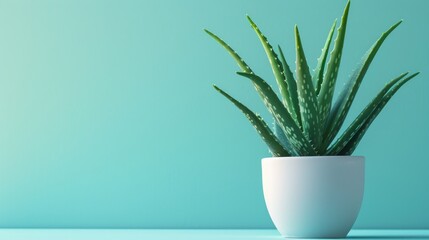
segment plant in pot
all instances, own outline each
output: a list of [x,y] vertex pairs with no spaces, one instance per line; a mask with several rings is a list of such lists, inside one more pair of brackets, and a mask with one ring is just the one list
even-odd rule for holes
[[338,135],[362,81],[374,57],[384,41],[401,22],[395,24],[382,34],[367,52],[334,102],[333,97],[342,55],[350,4],[350,0],[346,6],[333,45],[332,51],[328,54],[336,27],[336,20],[331,28],[314,71],[310,73],[297,26],[295,26],[296,74],[293,74],[280,46],[275,50],[251,18],[247,17],[262,44],[271,65],[280,94],[278,95],[265,80],[258,76],[236,52],[220,38],[212,32],[204,30],[225,48],[237,63],[241,70],[238,74],[251,81],[255,89],[275,121],[272,130],[262,118],[223,90],[214,85],[215,89],[241,110],[268,146],[269,150],[274,157],[262,158],[262,176],[264,197],[270,217],[281,234],[286,237],[315,238],[346,237],[356,219],[362,202],[364,185],[364,156],[351,156],[370,125],[392,97],[402,86],[418,74],[403,73],[386,84],[374,98],[342,133]]

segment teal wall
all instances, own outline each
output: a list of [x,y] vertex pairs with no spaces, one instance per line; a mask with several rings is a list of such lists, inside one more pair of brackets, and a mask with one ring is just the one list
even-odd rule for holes
[[[309,62],[313,67],[333,20],[341,15],[345,1],[310,0],[274,1],[219,0],[213,1],[182,0],[140,1],[53,1],[0,1],[0,227],[213,228],[273,228],[262,197],[260,159],[269,155],[266,148],[242,115],[229,103],[212,89],[212,83],[216,83],[263,115],[268,116],[249,83],[233,74],[238,69],[228,55],[201,30],[207,28],[218,33],[234,46],[259,74],[272,80],[268,63],[256,37],[245,19],[245,13],[250,14],[273,43],[282,44],[289,61],[293,61],[293,24],[299,24]],[[350,19],[339,83],[343,83],[361,57],[384,29],[403,17],[404,23],[386,42],[370,69],[352,108],[351,116],[355,116],[385,82],[404,71],[422,71],[421,75],[398,93],[374,123],[355,154],[367,156],[365,200],[355,228],[429,228],[429,158],[427,154],[429,138],[429,93],[429,32],[427,28],[429,0],[354,0],[351,7]]]

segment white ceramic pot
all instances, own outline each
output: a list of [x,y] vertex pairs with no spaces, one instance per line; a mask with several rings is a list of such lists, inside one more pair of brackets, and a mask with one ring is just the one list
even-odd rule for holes
[[264,198],[271,218],[279,232],[285,237],[304,238],[344,238],[348,234],[358,215],[363,197],[364,187],[364,157],[354,156],[313,156],[309,157],[275,157],[262,159],[262,174]]

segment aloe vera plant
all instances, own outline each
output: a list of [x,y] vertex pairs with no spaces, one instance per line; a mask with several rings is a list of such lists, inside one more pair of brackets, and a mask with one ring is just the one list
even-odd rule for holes
[[351,155],[373,121],[396,92],[407,82],[420,73],[413,74],[403,73],[386,84],[377,95],[362,111],[344,132],[337,137],[363,79],[373,59],[383,43],[393,30],[399,26],[402,20],[395,24],[382,34],[379,38],[366,53],[335,101],[333,101],[334,92],[339,70],[343,49],[350,5],[350,0],[344,10],[333,45],[332,51],[328,54],[333,38],[336,26],[336,20],[331,28],[314,71],[311,74],[305,54],[298,29],[295,25],[296,75],[293,74],[280,46],[277,52],[252,19],[247,16],[251,26],[262,44],[272,68],[275,79],[279,89],[280,98],[267,82],[255,73],[248,65],[228,44],[215,34],[205,29],[208,34],[227,50],[237,63],[241,71],[236,73],[250,80],[263,102],[274,119],[274,130],[270,129],[262,118],[223,90],[214,85],[215,89],[229,100],[242,111],[268,146],[273,156],[307,156],[330,155]]

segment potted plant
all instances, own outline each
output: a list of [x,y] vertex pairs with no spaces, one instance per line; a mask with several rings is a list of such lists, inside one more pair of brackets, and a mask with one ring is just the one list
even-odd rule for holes
[[329,59],[328,54],[336,27],[336,20],[331,28],[314,72],[310,73],[297,26],[295,26],[296,74],[293,74],[280,46],[275,50],[251,18],[247,16],[267,55],[279,89],[280,98],[266,81],[256,74],[240,56],[218,36],[207,30],[204,30],[226,49],[235,60],[241,70],[238,74],[250,80],[265,105],[275,120],[273,131],[260,116],[214,84],[215,89],[242,111],[265,142],[273,156],[262,159],[262,176],[264,197],[270,216],[279,232],[285,237],[314,238],[332,238],[345,237],[356,220],[362,201],[364,185],[364,156],[351,156],[370,125],[394,94],[407,82],[418,74],[404,73],[387,83],[375,97],[362,111],[341,135],[337,136],[342,126],[361,83],[374,57],[384,41],[389,35],[402,21],[395,24],[382,34],[364,56],[334,103],[333,96],[342,55],[350,4],[350,0],[345,7]]

